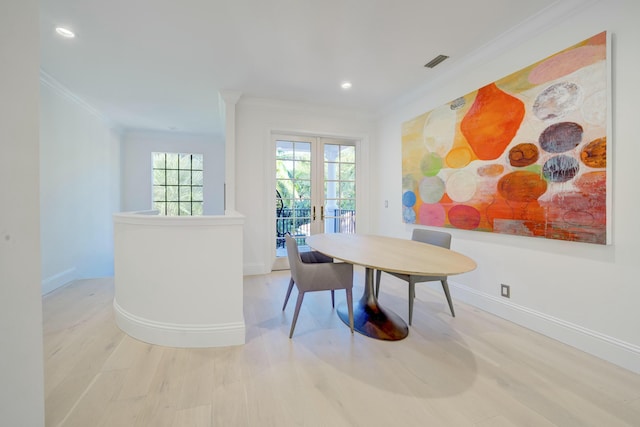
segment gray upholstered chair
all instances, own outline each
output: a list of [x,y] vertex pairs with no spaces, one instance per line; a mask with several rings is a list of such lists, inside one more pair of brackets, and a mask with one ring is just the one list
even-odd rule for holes
[[[316,251],[307,251],[303,252],[299,252],[300,257],[303,263],[333,263],[334,259],[328,256]],[[284,311],[293,288],[294,284],[294,280],[292,275],[289,283],[284,302],[282,309]],[[335,307],[335,291],[331,290],[332,307]]]
[[352,296],[353,278],[353,265],[346,263],[303,263],[298,248],[296,241],[290,235],[286,235],[285,238],[292,279],[299,291],[289,336],[291,338],[293,334],[303,299],[306,292],[341,289],[345,289],[346,293],[351,331],[353,334],[353,300]]
[[[390,272],[385,272],[408,282],[409,286],[409,295],[408,299],[409,305],[409,325],[411,325],[413,313],[413,301],[415,297],[415,284],[418,283],[432,281],[440,281],[447,299],[452,316],[455,317],[455,312],[454,310],[446,276],[429,276],[409,275]],[[449,249],[451,241],[451,234],[444,232],[422,229],[413,229],[412,240],[434,245]],[[376,275],[376,285],[375,292],[377,297],[379,294],[381,275],[382,271],[377,270]]]

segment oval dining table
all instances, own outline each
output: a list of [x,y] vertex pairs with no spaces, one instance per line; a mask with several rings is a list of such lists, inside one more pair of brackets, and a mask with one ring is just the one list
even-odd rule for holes
[[[306,244],[313,249],[338,260],[365,267],[365,284],[363,294],[359,301],[355,303],[353,309],[355,330],[362,334],[376,339],[393,341],[405,338],[408,334],[408,326],[402,318],[390,310],[382,307],[378,302],[373,289],[373,270],[379,270],[412,275],[433,276],[447,276],[465,273],[474,270],[477,265],[472,259],[452,250],[411,240],[375,235],[331,233],[313,235],[306,238]],[[337,312],[342,321],[349,325],[349,319],[347,307],[343,305],[338,307]]]

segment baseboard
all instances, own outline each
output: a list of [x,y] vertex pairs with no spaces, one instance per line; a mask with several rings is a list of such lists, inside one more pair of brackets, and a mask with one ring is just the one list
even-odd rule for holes
[[41,285],[41,290],[43,296],[67,284],[68,283],[77,279],[76,269],[77,268],[73,267],[68,269],[47,278],[42,280]]
[[194,325],[188,324],[174,324],[154,321],[131,314],[122,308],[114,298],[113,306],[117,325],[126,333],[135,338],[148,343],[172,347],[191,348],[218,347],[240,345],[245,344],[245,322],[239,322],[223,324]]
[[449,280],[450,289],[454,299],[466,303],[554,339],[629,370],[640,374],[640,347],[606,335],[514,303],[504,298],[486,294],[464,285],[458,284]]
[[256,263],[254,264],[245,264],[247,263],[243,264],[243,275],[247,276],[256,275],[268,274],[271,271],[270,268],[266,268],[265,265]]

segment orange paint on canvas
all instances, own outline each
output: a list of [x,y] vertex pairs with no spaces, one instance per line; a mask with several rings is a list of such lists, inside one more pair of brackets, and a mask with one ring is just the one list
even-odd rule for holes
[[499,180],[497,188],[499,193],[507,200],[514,202],[532,202],[536,200],[547,191],[547,182],[538,174],[526,171],[515,171],[504,176]]
[[447,155],[445,159],[446,163],[449,167],[457,169],[462,168],[468,165],[474,158],[473,152],[467,147],[459,147],[451,150]]
[[525,108],[523,102],[499,89],[495,84],[490,84],[478,90],[474,103],[461,122],[460,129],[477,157],[482,160],[494,160],[501,156],[517,132],[522,122],[525,112]]

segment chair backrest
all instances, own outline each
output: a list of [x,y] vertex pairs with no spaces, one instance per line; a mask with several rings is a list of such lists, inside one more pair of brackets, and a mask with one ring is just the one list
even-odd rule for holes
[[297,284],[299,276],[299,266],[302,262],[299,252],[297,242],[290,234],[286,234],[285,237],[286,246],[288,257],[291,273],[293,279]]
[[335,263],[331,262],[309,263],[303,262],[297,245],[295,239],[289,235],[285,235],[285,240],[292,277],[299,290],[303,292],[312,291],[343,289],[351,289],[353,285],[353,265],[348,263]]
[[412,240],[430,244],[438,246],[449,249],[451,242],[451,234],[446,232],[435,231],[426,229],[414,229],[412,235]]

